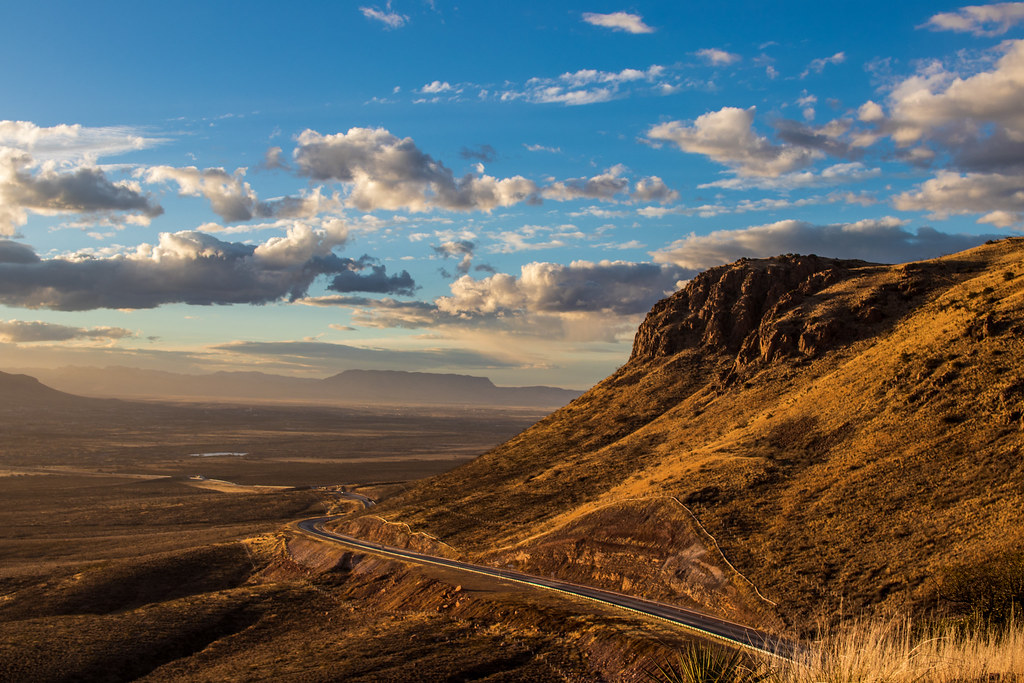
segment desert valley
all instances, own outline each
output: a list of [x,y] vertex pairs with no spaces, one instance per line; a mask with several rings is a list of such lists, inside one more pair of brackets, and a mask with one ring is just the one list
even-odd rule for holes
[[0,51],[0,608],[0,683],[148,681],[762,683],[1024,683],[1024,1],[692,2],[369,0],[357,2],[38,0],[5,3]]
[[623,680],[648,673],[701,634],[604,606],[450,569],[406,562],[306,536],[291,521],[331,514],[330,528],[375,543],[560,579],[695,609],[818,648],[826,635],[860,624],[907,618],[952,629],[983,629],[997,646],[987,660],[977,654],[948,671],[929,661],[931,680],[1012,680],[1024,661],[1020,627],[1024,474],[1021,446],[1024,405],[1024,240],[1008,239],[935,260],[891,266],[796,255],[742,261],[709,270],[654,307],[637,333],[631,357],[616,373],[542,420],[525,408],[372,408],[132,402],[71,396],[24,376],[3,375],[4,475],[2,671],[9,680],[240,678],[350,679]]

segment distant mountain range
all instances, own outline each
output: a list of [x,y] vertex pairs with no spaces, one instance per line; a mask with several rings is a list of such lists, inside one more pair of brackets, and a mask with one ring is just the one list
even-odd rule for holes
[[46,384],[62,391],[84,396],[100,397],[174,399],[240,399],[266,401],[311,401],[347,404],[454,405],[478,405],[512,407],[553,408],[563,406],[583,392],[546,386],[498,387],[488,378],[467,375],[375,370],[348,370],[323,379],[299,378],[256,372],[220,372],[202,375],[195,375],[117,366],[101,368],[72,366],[54,369],[32,369],[26,371]]

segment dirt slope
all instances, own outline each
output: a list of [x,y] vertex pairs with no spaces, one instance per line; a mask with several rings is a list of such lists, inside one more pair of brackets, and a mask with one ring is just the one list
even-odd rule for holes
[[948,568],[980,562],[1024,541],[1024,461],[1021,456],[1024,397],[1024,239],[1014,238],[932,261],[892,266],[793,255],[739,262],[707,271],[655,306],[637,333],[632,355],[624,366],[583,396],[522,434],[457,470],[424,483],[374,509],[374,513],[436,537],[468,556],[698,606],[730,616],[769,624],[798,624],[848,613],[930,609],[940,600],[936,587]]

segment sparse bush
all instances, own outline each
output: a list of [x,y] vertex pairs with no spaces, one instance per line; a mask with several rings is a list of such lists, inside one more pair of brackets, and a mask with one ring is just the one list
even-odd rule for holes
[[939,594],[946,607],[956,616],[976,619],[984,623],[1001,626],[1024,613],[1024,549],[1018,548],[1004,552],[980,563],[963,565],[947,570],[940,579]]

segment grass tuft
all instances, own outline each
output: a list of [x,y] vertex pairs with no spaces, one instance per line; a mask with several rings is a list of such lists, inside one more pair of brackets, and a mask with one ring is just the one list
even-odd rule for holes
[[760,683],[775,680],[775,673],[743,652],[715,646],[711,647],[693,644],[679,652],[677,662],[661,663],[653,663],[645,673],[649,680],[659,683]]

